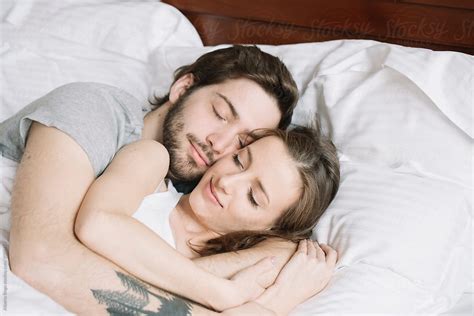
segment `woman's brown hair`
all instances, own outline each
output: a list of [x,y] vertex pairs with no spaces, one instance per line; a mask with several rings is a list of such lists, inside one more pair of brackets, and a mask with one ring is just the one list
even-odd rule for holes
[[[174,74],[174,82],[186,74],[193,74],[194,80],[192,87],[193,91],[205,86],[222,83],[227,80],[243,78],[249,79],[256,83],[267,93],[277,101],[279,109],[281,113],[281,119],[278,127],[284,129],[289,126],[298,97],[298,92],[297,87],[289,71],[282,61],[278,58],[262,51],[257,46],[249,46],[235,45],[227,48],[215,50],[205,54],[200,57],[192,64],[183,66],[177,69]],[[162,97],[156,97],[149,102],[156,107],[160,106],[169,100],[169,94]]]
[[294,128],[288,131],[267,129],[255,131],[251,136],[254,141],[266,136],[276,136],[284,142],[290,155],[298,170],[303,184],[301,195],[295,204],[283,213],[281,217],[276,221],[271,229],[260,231],[241,231],[229,233],[210,240],[202,247],[193,246],[196,252],[203,256],[249,248],[269,238],[276,237],[296,242],[311,236],[312,230],[318,220],[335,196],[339,186],[340,178],[340,168],[335,146],[330,139],[322,135],[320,125],[316,124],[314,128],[300,127]]

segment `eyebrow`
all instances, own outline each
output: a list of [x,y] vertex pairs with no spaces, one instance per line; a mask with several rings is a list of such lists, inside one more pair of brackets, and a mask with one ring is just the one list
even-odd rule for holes
[[225,101],[230,109],[231,112],[234,120],[238,120],[240,117],[231,101],[225,96],[217,92],[216,93],[217,95]]
[[[264,187],[259,179],[257,179],[257,184],[258,186],[264,194],[267,200],[267,204],[271,203],[269,197]],[[253,158],[251,150],[249,146],[245,147],[247,151],[248,155],[249,165],[251,165],[253,160]]]

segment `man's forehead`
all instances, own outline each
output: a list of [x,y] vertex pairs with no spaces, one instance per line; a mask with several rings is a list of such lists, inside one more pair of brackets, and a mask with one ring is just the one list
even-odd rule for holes
[[218,93],[226,97],[234,103],[241,99],[244,101],[256,97],[260,98],[264,97],[271,98],[260,85],[250,79],[242,78],[237,79],[229,79],[217,84],[213,85],[212,90],[214,93]]

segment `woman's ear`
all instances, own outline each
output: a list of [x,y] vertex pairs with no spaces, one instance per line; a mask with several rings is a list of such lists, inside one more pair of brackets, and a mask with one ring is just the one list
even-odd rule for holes
[[194,83],[194,77],[192,73],[188,73],[179,78],[176,82],[174,82],[170,89],[169,96],[169,100],[171,104],[173,104],[178,100],[180,96],[184,94],[190,86],[191,87]]

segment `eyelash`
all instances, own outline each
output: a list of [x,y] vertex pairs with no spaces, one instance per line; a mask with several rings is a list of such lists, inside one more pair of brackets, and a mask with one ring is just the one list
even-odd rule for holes
[[240,148],[243,148],[245,145],[243,141],[241,141],[243,140],[239,138],[238,141],[239,139],[239,144]]
[[[220,115],[219,114],[215,108],[216,107],[212,106],[213,111],[216,117],[220,120],[224,122],[227,122],[227,119],[226,119]],[[239,138],[239,144],[240,148],[243,148],[245,145],[243,141]]]
[[[250,186],[248,193],[248,198],[250,202],[254,207],[258,207],[258,204],[254,198],[252,189]],[[243,167],[243,166],[239,159],[238,154],[232,154],[234,155],[232,157],[234,162],[242,171]]]
[[236,165],[237,166],[238,166],[242,171],[244,167],[243,166],[239,159],[237,152],[236,154],[233,154],[232,156],[233,160]]
[[248,195],[249,200],[250,202],[255,208],[259,206],[258,205],[253,196],[253,193],[251,188],[249,188]]
[[223,117],[220,115],[219,114],[216,110],[214,106],[212,106],[213,111],[215,115],[218,119],[223,121],[226,122],[227,120]]

